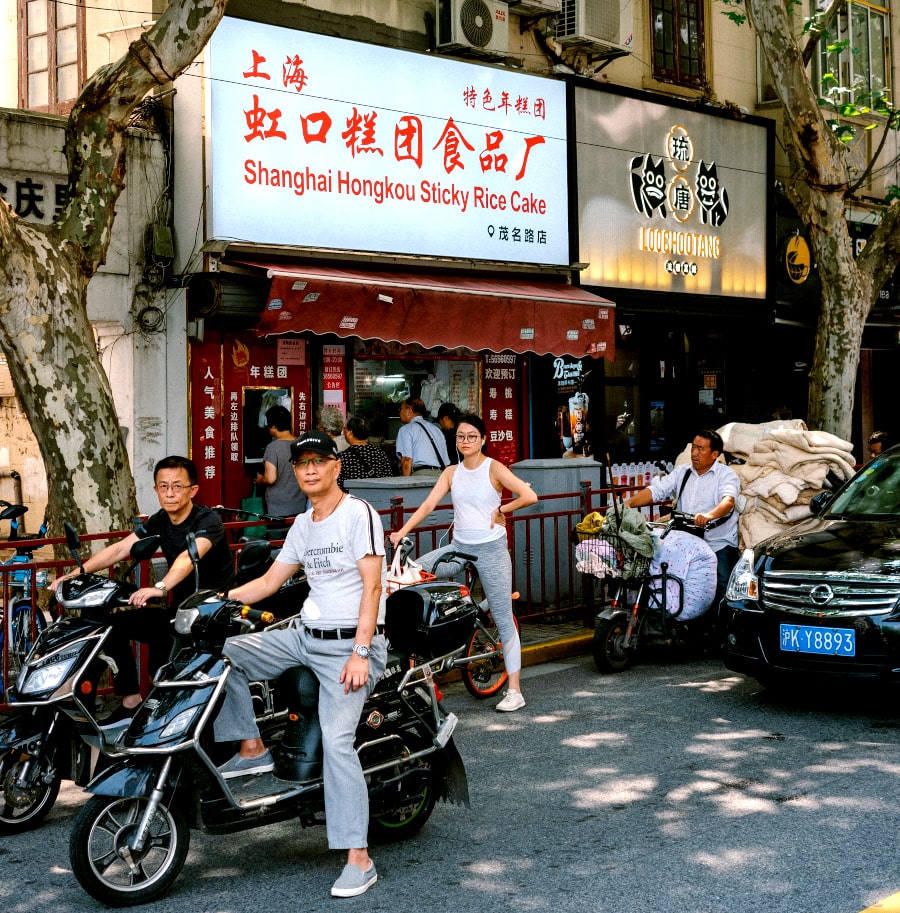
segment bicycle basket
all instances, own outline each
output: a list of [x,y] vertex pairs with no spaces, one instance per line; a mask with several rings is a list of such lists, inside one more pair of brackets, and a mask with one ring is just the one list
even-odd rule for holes
[[621,578],[627,580],[637,578],[647,574],[651,560],[651,556],[645,556],[638,552],[635,547],[619,534],[612,532],[603,532],[599,538],[608,542],[615,552],[618,574]]
[[446,655],[464,645],[474,629],[476,608],[469,598],[462,595],[460,585],[451,583],[431,583],[404,587],[391,594],[387,599],[385,623],[387,637],[394,650],[427,659]]

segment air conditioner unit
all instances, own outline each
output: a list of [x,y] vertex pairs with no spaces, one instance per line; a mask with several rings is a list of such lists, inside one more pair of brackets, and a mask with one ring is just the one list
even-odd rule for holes
[[599,50],[623,53],[631,53],[633,40],[632,25],[632,12],[633,0],[562,0],[561,12],[557,20],[556,39],[563,45],[591,45]]
[[509,12],[524,18],[538,17],[558,14],[561,10],[562,0],[509,0]]
[[437,38],[437,49],[443,51],[465,51],[475,56],[505,56],[509,53],[508,24],[509,15],[507,3],[499,0],[436,0]]

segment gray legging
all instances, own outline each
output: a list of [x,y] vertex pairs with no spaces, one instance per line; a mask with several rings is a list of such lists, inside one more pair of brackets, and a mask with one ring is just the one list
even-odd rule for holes
[[[493,617],[499,631],[503,646],[504,662],[508,673],[515,673],[521,669],[521,642],[513,619],[512,596],[512,566],[505,536],[485,543],[473,544],[456,541],[452,544],[422,555],[418,560],[424,570],[432,574],[440,556],[450,551],[460,551],[477,557],[476,567]],[[436,574],[441,579],[451,578],[463,568],[460,561],[442,563],[437,569]]]

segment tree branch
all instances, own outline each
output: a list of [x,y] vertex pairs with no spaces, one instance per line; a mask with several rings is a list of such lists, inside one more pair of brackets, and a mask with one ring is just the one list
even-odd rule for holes
[[804,67],[808,66],[812,58],[814,51],[827,27],[836,16],[840,9],[846,4],[846,0],[831,0],[827,8],[821,13],[816,16],[814,24],[811,26],[806,44],[803,49],[802,56]]
[[115,215],[114,205],[124,186],[127,131],[131,115],[147,94],[155,88],[177,78],[188,67],[203,48],[224,14],[226,0],[179,0],[170,4],[154,25],[133,42],[128,52],[116,62],[98,70],[85,86],[71,113],[66,130],[65,152],[69,169],[68,201],[54,227],[58,237],[66,239],[84,277],[89,279],[105,259]]

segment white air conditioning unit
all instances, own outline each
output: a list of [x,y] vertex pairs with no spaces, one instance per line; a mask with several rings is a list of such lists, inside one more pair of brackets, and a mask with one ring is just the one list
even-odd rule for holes
[[561,12],[557,20],[556,39],[563,45],[591,45],[599,50],[631,53],[633,40],[632,25],[633,19],[632,12],[633,0],[562,0]]
[[509,12],[524,18],[535,18],[545,16],[558,14],[561,10],[562,0],[509,0]]
[[443,51],[466,51],[475,56],[506,56],[509,51],[508,26],[509,15],[507,3],[499,0],[436,0],[437,38],[437,49]]

